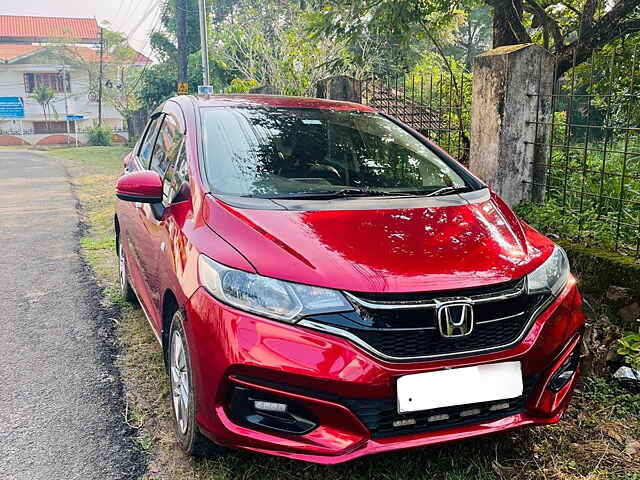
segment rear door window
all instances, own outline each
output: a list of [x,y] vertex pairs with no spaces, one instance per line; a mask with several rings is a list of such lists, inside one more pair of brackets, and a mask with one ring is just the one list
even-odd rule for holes
[[158,127],[162,120],[163,115],[158,115],[157,117],[153,118],[150,122],[146,131],[145,137],[141,143],[141,146],[138,155],[142,164],[144,168],[148,168],[151,157],[156,140],[157,130],[158,132]]
[[188,165],[186,153],[186,142],[183,140],[179,148],[176,162],[171,164],[165,176],[164,189],[163,193],[164,199],[167,204],[172,203],[186,182],[187,184],[189,180],[188,171]]
[[173,183],[175,169],[179,154],[184,142],[184,136],[175,118],[171,115],[166,115],[160,127],[149,168],[157,172],[160,176],[164,178],[163,187],[163,191],[164,203],[167,204],[171,202],[170,193]]
[[159,131],[149,168],[155,171],[164,177],[172,163],[177,159],[178,152],[183,139],[183,135],[180,131],[178,124],[172,116],[167,115],[161,125]]

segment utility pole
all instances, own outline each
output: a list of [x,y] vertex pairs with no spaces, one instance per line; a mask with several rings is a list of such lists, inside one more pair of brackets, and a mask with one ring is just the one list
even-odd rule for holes
[[177,10],[176,13],[176,19],[177,23],[176,27],[178,55],[178,82],[188,82],[187,75],[188,75],[187,68],[187,40],[186,36],[187,20],[186,16],[187,6],[187,0],[177,0],[176,5]]
[[103,56],[104,50],[103,29],[104,28],[100,27],[100,40],[99,63],[99,77],[98,100],[98,126],[100,127],[102,123],[102,101],[103,79]]
[[67,143],[69,143],[70,126],[69,119],[68,98],[67,95],[67,83],[66,66],[63,59],[62,70],[62,80],[64,99],[65,113],[66,127],[67,139]]
[[206,18],[206,9],[205,0],[198,0],[201,44],[203,81],[203,86],[209,87],[210,83],[209,76],[209,60],[207,39]]

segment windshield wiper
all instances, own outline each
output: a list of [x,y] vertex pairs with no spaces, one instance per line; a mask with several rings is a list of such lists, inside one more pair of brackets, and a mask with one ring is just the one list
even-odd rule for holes
[[388,196],[416,196],[412,193],[400,192],[392,192],[373,190],[354,188],[346,188],[341,190],[331,191],[305,192],[290,194],[280,194],[260,195],[255,197],[261,198],[276,199],[328,199],[346,197],[365,197]]
[[424,196],[430,197],[431,196],[440,196],[449,194],[466,192],[470,190],[470,187],[466,186],[446,186],[433,191],[428,193]]

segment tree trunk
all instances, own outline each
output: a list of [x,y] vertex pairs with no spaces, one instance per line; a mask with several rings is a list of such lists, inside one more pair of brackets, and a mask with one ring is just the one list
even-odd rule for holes
[[495,0],[488,3],[494,7],[493,28],[493,48],[497,47],[531,42],[531,39],[526,30],[522,22],[523,12],[523,0]]

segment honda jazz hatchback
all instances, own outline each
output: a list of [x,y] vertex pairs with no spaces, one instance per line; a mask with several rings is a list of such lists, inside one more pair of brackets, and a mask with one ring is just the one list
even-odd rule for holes
[[136,147],[124,160],[124,173],[117,182],[116,237],[123,296],[139,301],[165,354],[177,440],[188,453],[203,454],[214,444],[327,464],[343,462],[364,455],[455,440],[531,425],[557,422],[565,410],[579,373],[579,344],[584,325],[580,296],[563,250],[519,219],[495,193],[430,140],[390,117],[364,105],[288,97],[216,95],[204,97],[182,96],[166,101],[153,115]]

